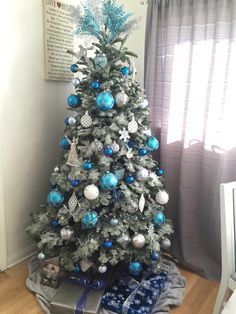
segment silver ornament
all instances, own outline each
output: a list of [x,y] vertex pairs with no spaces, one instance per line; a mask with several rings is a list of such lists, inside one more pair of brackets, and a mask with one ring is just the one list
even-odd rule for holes
[[133,116],[131,121],[130,121],[128,125],[128,129],[129,133],[130,133],[132,134],[137,132],[138,128],[138,124],[134,117],[135,116]]
[[107,266],[106,265],[102,265],[101,267],[100,265],[98,269],[99,273],[105,273],[107,270]]
[[125,170],[126,169],[122,169],[114,171],[114,173],[116,176],[118,180],[122,180],[124,176]]
[[76,123],[76,119],[73,117],[69,117],[68,120],[68,124],[71,125],[75,125]]
[[139,234],[135,235],[132,239],[132,245],[136,248],[143,248],[145,244],[145,238],[142,234]]
[[91,144],[92,151],[93,150],[96,152],[98,152],[102,150],[103,149],[103,145],[99,140],[95,139]]
[[141,212],[142,214],[145,206],[145,198],[143,194],[142,194],[139,200],[139,208]]
[[99,190],[97,186],[93,184],[86,186],[84,190],[84,196],[87,197],[85,198],[89,200],[93,200],[97,199],[98,195],[99,197]]
[[78,143],[78,138],[75,138],[75,136],[71,142],[71,140],[67,138],[67,139],[70,144],[70,150],[68,156],[68,158],[66,164],[71,166],[74,167],[80,166],[79,165],[79,160],[77,151],[76,147]]
[[122,248],[126,249],[131,240],[129,236],[130,235],[124,234],[123,234],[117,238],[117,242]]
[[112,143],[110,147],[112,148],[112,149],[114,153],[117,153],[120,149],[120,147],[114,140],[113,145]]
[[80,82],[80,79],[78,78],[74,78],[72,81],[72,85],[76,87],[79,86]]
[[144,181],[148,178],[149,174],[148,170],[145,168],[141,168],[143,169],[138,170],[135,175],[136,179],[139,181]]
[[60,170],[60,169],[57,165],[54,169],[54,172],[59,172]]
[[123,142],[127,142],[130,138],[129,132],[124,128],[126,127],[123,127],[123,129],[119,131],[120,137],[118,138],[125,141]]
[[161,205],[166,205],[164,204],[168,203],[169,199],[169,194],[164,190],[157,192],[155,199],[156,199],[157,203]]
[[78,200],[75,194],[75,193],[74,191],[68,202],[68,206],[70,211],[73,212],[74,212],[74,211],[76,208],[78,204]]
[[72,227],[68,226],[69,227],[63,227],[60,231],[61,238],[64,240],[68,240],[67,241],[72,239],[74,235],[74,231]]
[[88,112],[87,110],[83,116],[82,116],[80,120],[80,124],[85,128],[91,127],[92,123],[93,122],[91,117],[88,113]]
[[111,227],[112,225],[113,227],[118,225],[119,224],[119,220],[116,218],[111,218],[109,224],[110,222]]
[[45,258],[45,254],[43,252],[39,252],[38,255],[38,259],[40,260],[44,260]]
[[128,95],[123,91],[115,95],[115,98],[116,104],[119,108],[123,107],[128,103],[129,99]]
[[162,249],[164,250],[168,250],[171,246],[171,242],[168,238],[164,238],[163,240],[162,238],[161,245]]
[[147,99],[143,99],[139,104],[139,106],[143,109],[147,108],[148,106],[148,100]]

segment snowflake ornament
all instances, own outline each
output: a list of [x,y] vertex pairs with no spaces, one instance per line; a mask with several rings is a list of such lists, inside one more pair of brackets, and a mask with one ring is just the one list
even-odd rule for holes
[[125,127],[122,128],[124,129],[119,131],[120,137],[118,137],[122,140],[123,138],[124,142],[127,142],[130,138],[129,132],[125,129]]

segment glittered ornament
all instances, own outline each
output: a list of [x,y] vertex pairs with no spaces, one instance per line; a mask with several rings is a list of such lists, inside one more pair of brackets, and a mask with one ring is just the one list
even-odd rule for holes
[[156,175],[158,176],[162,176],[164,174],[164,170],[160,168],[159,167],[156,171]]
[[80,103],[81,105],[81,100],[79,96],[77,95],[72,94],[72,95],[69,96],[67,100],[67,104],[72,108],[75,108],[79,107]]
[[131,121],[130,121],[128,125],[128,129],[129,133],[130,133],[132,134],[137,132],[138,130],[138,124],[134,117],[135,116],[133,116]]
[[142,214],[144,209],[145,205],[145,201],[146,203],[144,195],[142,193],[141,196],[139,200],[139,208]]
[[52,219],[50,223],[53,228],[56,228],[60,226],[60,224],[58,220],[56,219]]
[[85,198],[89,200],[93,200],[97,199],[98,195],[99,197],[99,190],[97,186],[93,184],[86,186],[84,190],[84,196],[87,197]]
[[38,257],[39,260],[44,260],[45,258],[45,254],[43,252],[39,252],[37,257]]
[[120,169],[115,171],[114,172],[114,173],[116,176],[118,180],[122,180],[124,176],[125,170],[126,169]]
[[80,122],[81,126],[83,126],[85,128],[91,127],[91,126],[93,122],[92,118],[88,113],[88,111],[86,111],[84,115],[81,117]]
[[131,275],[133,275],[138,276],[141,272],[142,268],[141,263],[137,261],[134,261],[130,263],[129,266],[128,270]]
[[129,68],[125,66],[126,67],[122,67],[120,71],[121,71],[121,72],[124,76],[128,76],[129,74]]
[[125,182],[128,184],[132,184],[135,180],[133,176],[131,175],[130,175],[125,178]]
[[79,179],[72,179],[74,180],[70,180],[70,183],[73,188],[77,187],[78,185],[79,187],[80,181]]
[[153,250],[150,254],[150,257],[152,261],[156,261],[159,260],[160,257],[158,253],[154,251]]
[[114,99],[111,93],[106,92],[104,91],[97,96],[96,101],[96,108],[102,111],[107,111],[113,108],[114,104]]
[[98,152],[102,150],[103,146],[103,145],[99,140],[95,139],[91,144],[90,147],[91,147],[93,151]]
[[124,194],[121,190],[113,190],[112,193],[111,191],[112,199],[114,202],[118,202],[123,198]]
[[116,185],[117,187],[118,181],[118,180],[115,174],[111,173],[106,173],[108,174],[105,174],[101,177],[99,181],[100,185],[101,186],[103,190],[111,190],[115,189]]
[[87,260],[81,260],[80,263],[80,265],[82,272],[86,272],[92,267],[93,263],[91,261]]
[[157,139],[155,137],[152,136],[148,137],[148,138],[146,143],[150,151],[154,151],[158,149],[159,147],[159,143]]
[[68,226],[64,227],[60,230],[60,235],[63,240],[67,241],[72,240],[72,239],[74,235],[74,231],[72,227]]
[[64,137],[60,140],[60,144],[61,148],[65,150],[69,150],[70,148],[70,143],[68,139],[69,138]]
[[129,99],[128,95],[123,91],[118,93],[115,96],[115,102],[117,106],[117,107],[121,108],[125,106],[129,101]]
[[98,272],[101,273],[105,273],[107,270],[107,266],[106,265],[102,265],[98,267]]
[[100,55],[98,55],[94,58],[95,70],[101,72],[99,71],[103,71],[105,68],[108,62],[106,55],[98,54]]
[[78,72],[78,68],[79,69],[77,64],[72,64],[70,68],[73,73],[74,73]]
[[135,141],[131,140],[129,140],[127,146],[128,144],[128,147],[133,149],[135,147],[136,143]]
[[139,181],[144,181],[148,178],[149,174],[148,170],[145,168],[141,168],[143,169],[138,170],[135,174],[136,179]]
[[55,191],[51,191],[48,195],[47,200],[50,205],[55,206],[59,206],[63,203],[64,199],[64,197],[59,191],[53,190]]
[[162,238],[161,244],[161,248],[164,250],[168,250],[171,246],[171,242],[168,238],[164,238],[163,240]]
[[120,148],[119,144],[118,144],[114,141],[110,146],[114,153],[115,153],[119,152]]
[[80,83],[80,79],[79,78],[75,78],[72,80],[72,84],[74,87],[78,87]]
[[142,234],[139,234],[135,235],[132,239],[132,244],[134,247],[140,249],[138,248],[143,248],[145,244],[145,238]]
[[138,152],[139,156],[144,156],[148,153],[147,152],[146,148],[142,147],[143,148],[140,148]]
[[124,128],[126,127],[123,127],[123,129],[119,131],[120,137],[118,138],[125,141],[123,142],[127,142],[130,138],[129,132]]
[[100,88],[100,83],[97,81],[93,81],[90,86],[91,86],[92,89],[97,90]]
[[153,222],[155,226],[160,227],[165,221],[165,216],[162,211],[158,211],[154,214],[153,218]]
[[111,218],[109,222],[112,227],[113,225],[113,227],[118,225],[119,224],[119,220],[116,218]]
[[78,142],[78,138],[76,138],[74,137],[72,141],[68,139],[68,141],[70,144],[70,151],[68,155],[66,164],[72,166],[70,167],[75,167],[79,166],[79,160],[76,145],[77,147]]
[[113,155],[113,151],[111,147],[105,147],[103,151],[105,156],[110,157]]
[[125,234],[123,234],[119,236],[116,241],[123,249],[126,249],[131,240],[129,235]]
[[161,190],[158,192],[157,193],[155,198],[158,204],[163,205],[167,204],[169,200],[169,195],[165,190]]
[[108,250],[112,248],[113,246],[113,242],[109,240],[105,240],[107,241],[104,241],[102,245],[104,249]]
[[89,213],[88,211],[82,219],[82,226],[85,228],[91,228],[95,227],[98,221],[98,217],[97,212],[93,211],[90,211]]
[[83,165],[84,170],[91,170],[93,168],[93,164],[90,162],[84,162]]
[[148,106],[148,100],[147,99],[143,99],[139,104],[139,106],[143,109],[147,108]]
[[78,200],[74,191],[72,195],[69,199],[68,203],[68,207],[71,214],[74,213],[76,208],[77,208],[78,204]]

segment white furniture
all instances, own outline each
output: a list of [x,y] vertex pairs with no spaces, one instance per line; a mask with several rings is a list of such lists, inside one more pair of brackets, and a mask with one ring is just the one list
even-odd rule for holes
[[[224,304],[227,298],[228,292],[236,290],[236,280],[235,255],[236,243],[235,239],[236,233],[236,182],[220,184],[220,194],[221,228],[221,245],[222,267],[221,280],[219,289],[215,305],[213,314],[219,314],[222,312]],[[236,309],[231,313],[232,314],[236,314]]]

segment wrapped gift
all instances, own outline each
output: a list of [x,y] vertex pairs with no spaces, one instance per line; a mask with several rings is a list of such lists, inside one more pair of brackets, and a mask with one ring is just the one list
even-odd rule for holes
[[167,273],[164,271],[159,272],[161,273],[155,274],[153,273],[149,274],[143,279],[140,282],[135,279],[130,277],[127,275],[123,276],[116,280],[112,286],[104,295],[102,299],[102,305],[105,309],[116,313],[123,314],[150,314],[157,300],[160,295],[165,283],[167,279]]
[[54,298],[51,302],[50,310],[52,314],[95,314],[99,312],[101,300],[104,292],[105,287],[105,283],[102,279],[97,279],[91,280],[87,278],[78,277],[74,277],[70,276],[70,277],[65,278],[58,290]]

